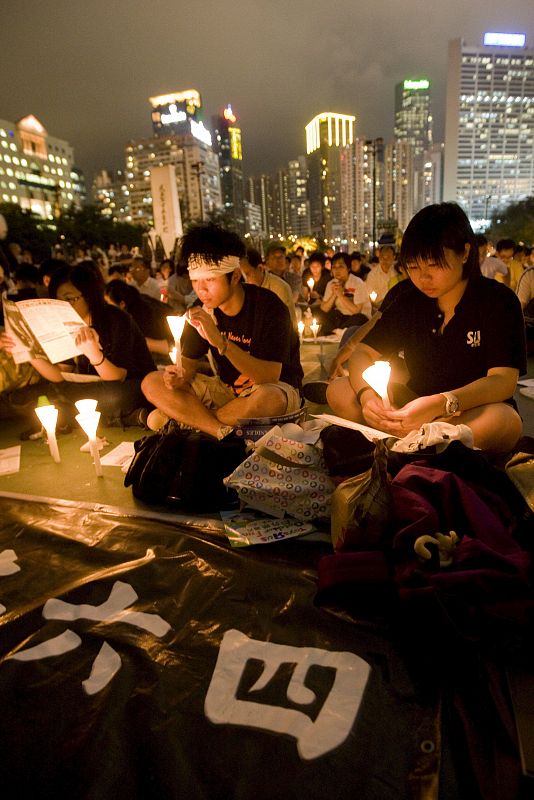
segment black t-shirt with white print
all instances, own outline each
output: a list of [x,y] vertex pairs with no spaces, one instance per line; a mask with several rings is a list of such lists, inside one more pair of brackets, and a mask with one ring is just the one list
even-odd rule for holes
[[[300,390],[303,374],[300,359],[298,335],[293,328],[288,310],[285,304],[272,292],[252,284],[243,284],[244,302],[239,313],[231,317],[225,314],[218,308],[213,311],[220,332],[232,342],[258,359],[282,363],[280,380],[289,384]],[[220,378],[238,394],[253,383],[247,376],[241,375],[226,357],[220,355],[217,349],[209,345],[191,325],[186,325],[181,339],[182,353],[187,358],[198,359],[211,350],[219,371]]]

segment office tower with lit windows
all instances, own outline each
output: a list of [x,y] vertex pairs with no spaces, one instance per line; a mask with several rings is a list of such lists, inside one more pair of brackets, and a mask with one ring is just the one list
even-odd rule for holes
[[74,165],[74,150],[65,140],[50,136],[39,120],[34,115],[29,115],[15,122],[0,120],[0,201],[18,204],[22,209],[31,211],[41,217],[50,220],[73,205],[79,207],[83,204],[85,188],[83,175]]
[[342,164],[341,153],[352,146],[354,139],[355,116],[329,112],[325,112],[316,116],[305,128],[306,136],[308,167],[308,194],[309,198],[311,231],[313,235],[326,240],[330,243],[338,243],[347,238],[347,231],[343,228],[342,192]]
[[423,78],[410,78],[399,82],[395,88],[395,119],[394,138],[396,142],[405,142],[412,145],[414,178],[413,183],[414,195],[412,205],[413,212],[424,206],[424,175],[425,153],[432,145],[431,87],[429,79]]
[[412,143],[414,157],[422,156],[424,151],[432,144],[432,117],[430,109],[430,81],[426,79],[405,79],[395,86],[395,118],[394,137],[396,141]]
[[118,170],[114,173],[104,170],[100,170],[96,175],[93,181],[92,190],[92,194],[93,202],[100,211],[103,216],[108,218],[115,222],[127,222],[131,221],[131,217],[129,199],[129,192],[126,174],[123,170]]
[[245,232],[244,199],[244,182],[242,160],[243,159],[241,130],[239,126],[237,118],[229,104],[220,114],[212,117],[213,143],[214,151],[218,156],[223,207],[228,217],[229,225],[242,236]]
[[[213,151],[211,134],[202,122],[200,95],[192,89],[185,93],[177,93],[150,98],[155,135],[149,138],[129,142],[126,147],[126,171],[132,223],[153,224],[150,171],[153,166],[172,165],[175,170],[178,195],[183,225],[195,221],[206,221],[212,213],[222,210],[222,203],[218,156]],[[194,96],[195,102],[190,101],[189,108],[185,100],[180,100],[185,94]]]
[[487,33],[482,45],[468,45],[459,38],[450,42],[447,87],[445,152],[444,199],[460,202],[473,223],[482,227],[495,211],[510,203],[534,194],[534,50],[525,48],[526,40],[523,34]]
[[261,209],[261,232],[263,237],[267,238],[274,235],[275,228],[274,219],[274,193],[272,176],[267,174],[262,174],[258,176],[250,176],[247,180],[247,189],[248,201],[253,205]]
[[[385,216],[382,228],[392,229],[395,225],[403,232],[414,213],[414,201],[415,193],[414,186],[417,176],[414,165],[415,157],[415,147],[408,141],[395,140],[385,146],[384,197],[384,208]],[[423,164],[421,153],[421,164]]]
[[296,237],[307,236],[310,232],[310,210],[308,196],[308,165],[306,157],[302,155],[288,162],[286,173],[286,235]]

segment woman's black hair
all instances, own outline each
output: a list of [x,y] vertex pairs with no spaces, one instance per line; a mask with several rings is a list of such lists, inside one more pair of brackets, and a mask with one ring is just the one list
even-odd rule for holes
[[463,267],[462,278],[469,278],[480,275],[479,256],[476,238],[466,214],[458,204],[451,202],[429,205],[422,209],[412,218],[403,235],[400,251],[400,261],[405,268],[418,261],[430,259],[441,266],[446,267],[444,248],[452,249],[457,255],[463,255],[467,242],[470,246],[469,253]]
[[69,282],[79,290],[87,304],[90,312],[92,325],[97,326],[101,317],[102,311],[105,307],[104,292],[104,281],[99,269],[95,265],[90,267],[89,262],[85,261],[73,267],[67,265],[56,270],[51,277],[48,290],[50,298],[55,299],[60,286]]

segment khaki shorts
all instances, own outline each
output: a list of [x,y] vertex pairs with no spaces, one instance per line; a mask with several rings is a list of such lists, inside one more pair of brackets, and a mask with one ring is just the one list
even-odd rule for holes
[[191,386],[196,397],[209,409],[217,409],[238,398],[250,397],[254,392],[263,387],[275,386],[286,395],[286,409],[284,413],[291,413],[299,410],[301,406],[301,398],[296,388],[284,382],[257,384],[243,390],[238,396],[217,376],[209,376],[202,373],[197,373],[192,381]]

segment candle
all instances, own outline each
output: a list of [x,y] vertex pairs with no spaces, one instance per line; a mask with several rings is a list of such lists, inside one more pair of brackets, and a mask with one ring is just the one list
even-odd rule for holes
[[177,353],[177,349],[178,348],[174,347],[169,351],[169,357],[174,365],[175,364],[176,364]]
[[174,357],[171,356],[172,362],[181,368],[182,364],[181,359],[181,342],[180,344],[181,337],[185,323],[185,316],[167,316],[166,318],[174,339],[175,344],[174,353]]
[[304,332],[305,324],[301,319],[300,321],[298,321],[297,325],[299,336],[300,341],[302,341]]
[[373,290],[373,291],[370,292],[369,296],[372,303],[375,303],[376,300],[378,295],[377,296],[377,292]]
[[314,317],[312,323],[310,327],[312,331],[314,338],[316,338],[320,327],[315,318]]
[[54,461],[58,463],[60,462],[60,458],[57,441],[55,433],[58,415],[58,409],[52,405],[45,405],[35,408],[35,412],[46,431],[50,453]]
[[96,433],[101,414],[96,411],[88,411],[76,415],[76,419],[88,437],[89,441],[89,449],[94,463],[96,476],[101,477],[103,474],[99,455],[97,438]]
[[383,401],[385,408],[390,406],[387,389],[391,372],[391,367],[389,361],[376,361],[373,365],[364,370],[361,377],[379,394]]
[[314,285],[315,285],[315,281],[313,277],[311,277],[307,280],[307,284],[310,290],[310,292],[313,291]]

